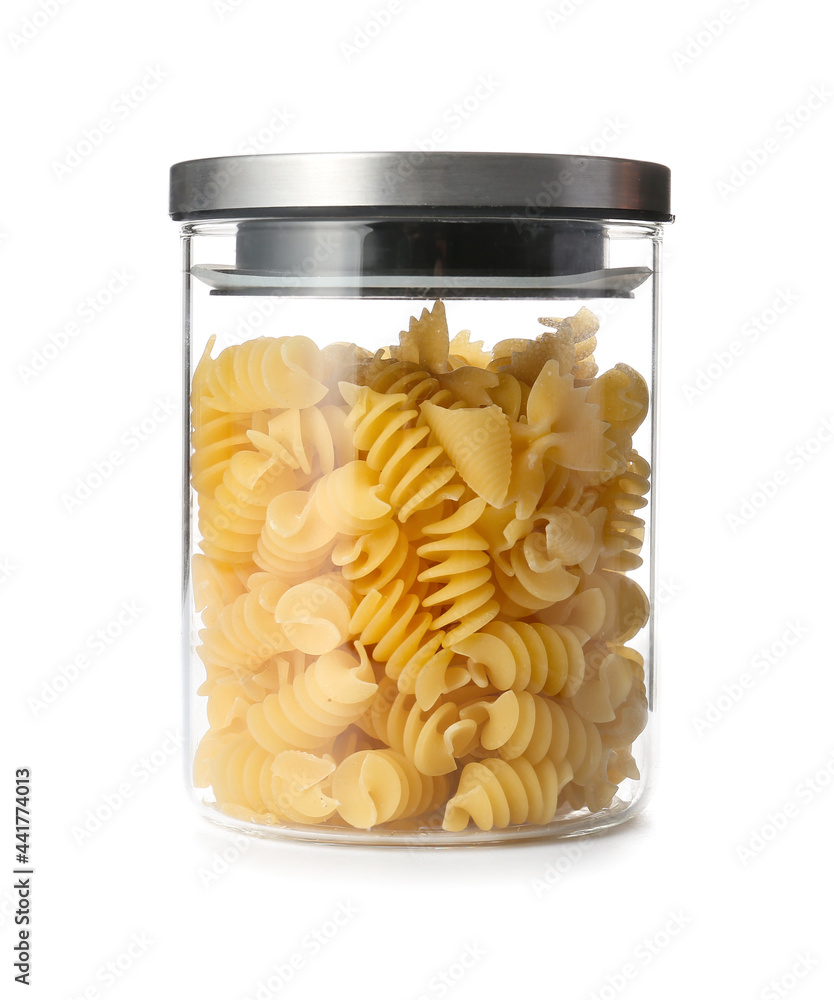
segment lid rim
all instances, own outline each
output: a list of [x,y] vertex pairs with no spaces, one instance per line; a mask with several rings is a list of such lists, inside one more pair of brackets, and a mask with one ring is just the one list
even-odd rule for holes
[[670,168],[654,162],[618,158],[532,153],[434,152],[429,153],[407,152],[264,154],[205,158],[178,162],[171,167],[169,213],[176,221],[228,218],[246,218],[288,212],[383,214],[405,209],[417,214],[469,210],[474,216],[497,211],[521,214],[530,219],[565,217],[565,213],[593,213],[606,218],[628,217],[630,221],[664,222],[674,220],[670,212]]

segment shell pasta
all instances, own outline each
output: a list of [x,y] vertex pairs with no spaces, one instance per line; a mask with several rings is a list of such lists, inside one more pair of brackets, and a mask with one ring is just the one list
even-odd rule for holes
[[374,352],[351,343],[319,347],[306,336],[261,337],[213,354],[212,341],[195,367],[191,387],[191,478],[199,549],[191,568],[207,722],[194,759],[195,782],[219,812],[249,823],[363,830],[499,830],[518,825],[544,826],[579,813],[611,808],[622,783],[640,777],[633,748],[649,717],[642,656],[628,644],[649,621],[649,601],[633,575],[640,567],[651,468],[635,447],[635,434],[649,412],[649,391],[640,373],[624,364],[599,372],[600,323],[584,306],[572,318],[543,318],[544,333],[499,341],[490,352],[466,330],[450,338],[442,300],[409,322],[396,344]]

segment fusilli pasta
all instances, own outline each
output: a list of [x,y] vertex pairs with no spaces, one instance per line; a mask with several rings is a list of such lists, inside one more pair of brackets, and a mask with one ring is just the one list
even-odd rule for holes
[[371,702],[377,690],[370,662],[364,649],[357,643],[357,656],[343,649],[331,651],[320,656],[289,684],[284,684],[247,710],[246,724],[257,742],[272,753],[295,749],[316,750],[327,746],[350,725],[358,720]]
[[359,454],[365,454],[368,467],[377,473],[386,498],[396,512],[399,521],[406,521],[414,510],[434,506],[442,497],[441,491],[454,475],[454,469],[448,463],[432,468],[432,464],[444,454],[442,446],[422,447],[429,434],[429,427],[413,426],[419,414],[416,409],[403,408],[409,397],[400,393],[379,393],[368,387],[341,383],[340,391],[351,408],[348,417],[348,426],[354,429],[354,444]]
[[483,511],[485,502],[480,499],[474,499],[462,505],[449,516],[424,527],[424,535],[434,538],[417,548],[418,557],[435,564],[418,574],[418,581],[429,585],[430,589],[422,601],[422,606],[440,612],[434,619],[431,628],[438,629],[452,626],[442,642],[448,646],[477,630],[497,615],[499,606],[492,598],[496,588],[491,581],[490,558],[487,552],[488,544],[473,526]]
[[365,731],[406,756],[422,774],[434,776],[455,771],[457,758],[464,756],[473,745],[477,728],[475,721],[463,718],[454,702],[445,701],[432,711],[423,712],[413,696],[400,692],[390,679],[385,678],[380,684],[377,695],[359,723]]

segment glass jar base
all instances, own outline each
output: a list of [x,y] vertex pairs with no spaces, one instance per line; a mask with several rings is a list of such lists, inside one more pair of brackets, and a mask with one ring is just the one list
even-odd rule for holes
[[591,813],[587,808],[566,812],[544,825],[521,824],[499,829],[481,830],[471,826],[460,832],[441,830],[442,815],[438,814],[436,827],[426,823],[409,829],[403,827],[388,829],[384,827],[368,830],[339,826],[287,825],[253,822],[224,813],[211,802],[197,802],[198,810],[209,821],[226,829],[269,840],[286,840],[334,845],[437,848],[454,847],[492,846],[523,841],[545,841],[586,836],[621,824],[633,818],[641,811],[643,798],[639,792],[636,798],[614,798],[607,808]]

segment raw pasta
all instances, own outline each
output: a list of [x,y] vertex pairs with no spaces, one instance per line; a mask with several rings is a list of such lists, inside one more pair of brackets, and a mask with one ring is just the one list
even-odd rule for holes
[[263,701],[252,705],[247,711],[246,724],[258,743],[274,754],[293,749],[313,750],[325,747],[360,717],[376,694],[377,687],[367,653],[357,642],[357,656],[345,650],[334,650],[313,660],[304,672],[265,696]]
[[565,778],[547,757],[535,765],[523,757],[510,761],[494,758],[466,764],[462,772],[457,790],[446,806],[443,827],[452,832],[464,829],[471,819],[480,830],[501,829],[513,824],[547,824],[557,812],[559,794]]
[[423,711],[413,696],[398,691],[391,680],[385,678],[381,683],[377,695],[359,724],[369,734],[392,748],[401,752],[415,765],[422,774],[433,776],[449,773],[455,770],[457,758],[463,757],[473,746],[477,730],[476,722],[462,717],[456,705],[446,700],[433,710]]
[[496,621],[486,625],[479,631],[453,645],[453,651],[467,658],[467,664],[473,683],[483,688],[490,684],[500,691],[513,689],[569,697],[581,685],[585,670],[585,658],[582,646],[582,632],[568,626],[551,626],[538,622],[514,622]]
[[433,812],[448,798],[448,784],[444,777],[431,777],[421,772],[403,755],[392,749],[367,749],[348,755],[338,766],[333,777],[332,788],[340,817],[352,827],[366,829],[401,819]]
[[640,777],[632,750],[648,715],[642,656],[627,644],[649,620],[648,599],[630,573],[640,566],[650,467],[634,446],[635,433],[649,411],[648,388],[638,372],[623,363],[599,375],[595,357],[600,322],[586,307],[567,318],[542,318],[546,331],[535,338],[510,337],[489,351],[466,330],[449,339],[444,303],[439,301],[402,331],[398,344],[374,353],[352,344],[333,344],[322,350],[306,337],[259,338],[212,355],[211,340],[192,378],[192,473],[200,551],[192,560],[192,584],[200,632],[208,726],[195,755],[195,783],[210,790],[217,810],[252,823],[376,829],[502,829],[515,824],[546,825],[577,810],[599,811],[611,805],[622,782]]
[[499,606],[492,598],[496,588],[491,581],[490,559],[487,542],[473,526],[484,509],[485,501],[477,498],[460,506],[450,516],[423,527],[424,535],[432,538],[417,549],[418,556],[433,565],[419,573],[417,579],[431,588],[422,599],[422,605],[435,614],[431,629],[447,629],[442,645],[451,646],[487,623],[498,614]]
[[415,510],[433,507],[448,494],[442,494],[443,487],[454,477],[455,469],[447,463],[439,466],[433,465],[444,453],[443,445],[423,446],[430,433],[429,426],[414,426],[419,412],[406,406],[410,398],[402,393],[381,393],[367,387],[342,382],[339,388],[350,408],[346,423],[354,432],[353,441],[358,452],[367,452],[367,465],[374,473],[399,521],[406,521]]

